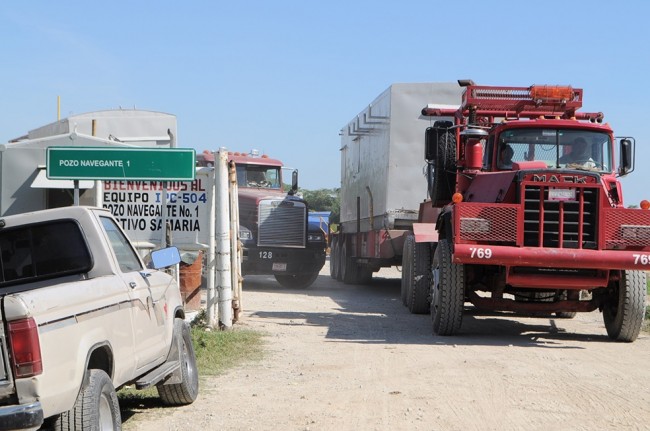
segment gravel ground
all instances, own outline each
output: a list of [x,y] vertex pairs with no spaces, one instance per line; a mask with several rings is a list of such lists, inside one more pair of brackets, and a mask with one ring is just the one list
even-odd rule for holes
[[467,307],[460,335],[451,337],[432,336],[429,315],[412,315],[401,305],[399,273],[396,269],[382,270],[370,286],[348,286],[330,279],[327,263],[316,283],[306,290],[282,290],[271,277],[251,277],[245,281],[241,326],[267,333],[266,358],[260,362],[243,365],[221,376],[203,380],[199,399],[192,405],[181,408],[143,410],[124,421],[126,431],[193,430],[481,430],[629,430],[650,429],[650,337],[644,332],[635,343],[615,343],[608,340],[600,312],[583,313],[570,320],[477,314]]

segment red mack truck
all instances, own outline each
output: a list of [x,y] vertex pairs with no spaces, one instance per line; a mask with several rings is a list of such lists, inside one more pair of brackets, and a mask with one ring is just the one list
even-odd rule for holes
[[[460,331],[466,301],[479,310],[555,315],[567,319],[579,312],[601,311],[609,338],[621,341],[635,341],[644,321],[646,293],[646,271],[650,269],[650,202],[641,202],[641,209],[625,208],[619,178],[634,171],[634,138],[614,136],[602,113],[581,113],[583,89],[555,86],[509,87],[475,86],[470,80],[456,83],[394,84],[342,129],[341,229],[331,242],[331,277],[349,283],[366,283],[380,267],[402,264],[401,301],[414,313],[430,313],[435,335],[454,335]],[[425,157],[416,164],[414,147],[425,131]],[[412,108],[426,96],[430,100]]]
[[[650,203],[643,201],[640,209],[625,208],[619,178],[634,170],[634,138],[615,138],[611,127],[603,121],[603,114],[577,112],[582,105],[583,90],[565,86],[499,87],[474,85],[472,81],[458,81],[464,88],[460,107],[456,109],[427,105],[421,115],[435,117],[453,116],[453,121],[437,121],[425,133],[425,155],[430,199],[421,205],[418,223],[414,224],[415,253],[404,258],[415,263],[413,268],[428,267],[406,284],[412,288],[412,299],[429,302],[434,334],[451,336],[460,330],[465,302],[471,302],[478,310],[550,313],[569,318],[580,312],[601,310],[608,336],[617,341],[632,341],[637,338],[644,319],[646,295],[646,272],[650,267]],[[427,287],[415,280],[419,275],[428,280]],[[430,266],[418,261],[431,257]]]

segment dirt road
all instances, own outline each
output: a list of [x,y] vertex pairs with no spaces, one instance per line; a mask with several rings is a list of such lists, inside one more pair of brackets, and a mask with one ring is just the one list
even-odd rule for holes
[[256,277],[245,281],[243,326],[268,333],[267,357],[261,362],[244,366],[203,382],[199,398],[192,406],[165,410],[165,416],[145,412],[126,420],[126,431],[193,430],[620,430],[650,429],[650,336],[643,333],[635,343],[625,344],[608,341],[600,313],[580,314],[573,320],[475,315],[468,309],[459,337],[433,337],[428,315],[412,315],[401,305],[399,272],[383,270],[372,286],[350,286],[330,280],[327,264],[316,283],[306,291],[281,290],[272,278]]

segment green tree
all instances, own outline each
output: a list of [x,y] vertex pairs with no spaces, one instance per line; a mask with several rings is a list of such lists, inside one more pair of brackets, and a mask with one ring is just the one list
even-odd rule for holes
[[330,223],[339,223],[340,217],[340,189],[336,189],[325,189],[311,190],[301,189],[300,191],[303,197],[308,203],[310,210],[317,211],[331,211]]

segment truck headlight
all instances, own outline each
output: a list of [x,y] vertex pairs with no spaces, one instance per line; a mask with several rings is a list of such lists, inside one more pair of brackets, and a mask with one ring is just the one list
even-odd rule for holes
[[475,234],[480,233],[489,233],[491,229],[491,224],[489,220],[480,218],[460,218],[460,233],[471,233]]
[[244,241],[247,240],[251,240],[252,238],[252,234],[250,230],[244,227],[240,227],[239,234],[239,238]]
[[626,239],[641,240],[650,240],[650,226],[640,225],[620,225],[622,238]]
[[324,239],[323,234],[321,233],[309,233],[308,236],[308,241],[315,241],[313,242],[319,241],[323,241]]

